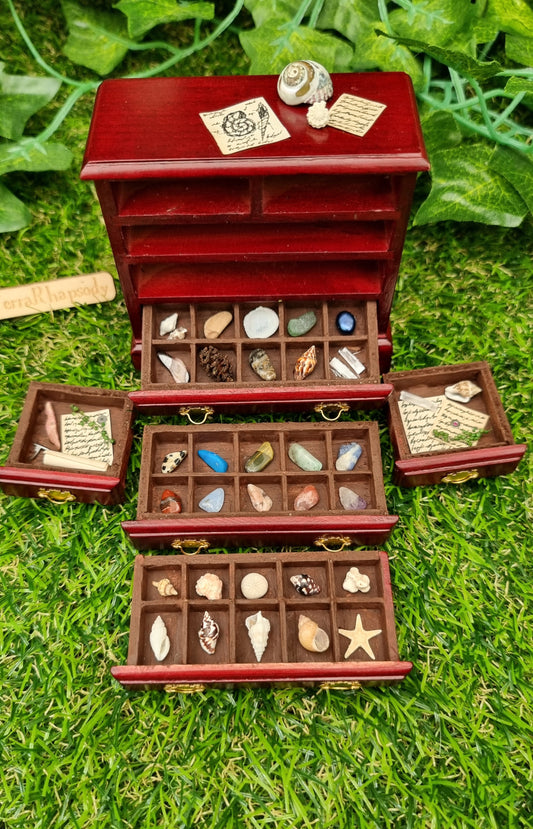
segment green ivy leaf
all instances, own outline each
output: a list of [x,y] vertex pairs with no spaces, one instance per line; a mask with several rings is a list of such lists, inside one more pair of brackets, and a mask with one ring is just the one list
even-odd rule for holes
[[3,72],[5,64],[0,62],[0,135],[8,139],[17,140],[22,136],[27,120],[36,112],[47,104],[56,94],[61,84],[59,80],[53,78],[43,77],[44,78],[18,75],[9,75]]
[[460,144],[463,138],[462,134],[455,119],[451,113],[444,111],[433,110],[428,108],[427,110],[421,110],[421,124],[424,137],[424,141],[428,154],[431,155],[441,149],[451,148]]
[[247,10],[251,13],[256,27],[263,25],[266,22],[273,19],[288,21],[292,20],[300,9],[301,4],[300,0],[272,0],[266,4],[263,0],[245,0],[244,5]]
[[0,182],[0,233],[15,231],[27,226],[31,221],[31,213],[22,202]]
[[24,139],[17,143],[0,143],[0,175],[14,171],[39,172],[50,170],[65,170],[70,166],[73,156],[70,150],[60,143],[47,142],[43,143],[35,139]]
[[445,49],[438,46],[421,41],[405,37],[396,37],[382,32],[378,32],[386,37],[391,37],[411,50],[416,53],[426,53],[440,62],[454,69],[465,77],[473,78],[481,83],[490,79],[504,69],[498,61],[482,62],[462,52],[450,49]]
[[378,68],[384,71],[403,71],[410,75],[414,88],[418,91],[423,88],[424,82],[422,68],[420,63],[409,49],[388,37],[384,37],[375,27],[379,23],[374,23],[371,30],[367,31],[356,43],[354,61],[351,67],[356,70],[363,70],[373,68]]
[[215,10],[213,2],[192,2],[178,3],[174,0],[121,0],[114,7],[122,12],[128,19],[127,25],[129,34],[132,39],[140,39],[151,29],[157,25],[172,22],[177,22],[193,18],[208,20],[213,19]]
[[528,107],[533,108],[533,80],[513,76],[508,79],[505,89],[506,92],[514,96],[521,92],[526,93],[521,102]]
[[509,147],[498,146],[494,150],[489,162],[490,169],[502,175],[518,192],[528,207],[530,212],[533,213],[533,159],[529,158],[523,154]]
[[373,32],[375,21],[379,19],[379,10],[377,0],[360,0],[356,3],[351,0],[338,0],[338,2],[326,2],[318,18],[317,27],[321,29],[334,30],[356,45],[359,39],[369,32]]
[[533,37],[525,37],[518,35],[507,34],[505,38],[505,50],[507,58],[528,67],[533,65]]
[[288,63],[305,57],[319,62],[329,71],[346,71],[351,62],[353,51],[348,44],[331,35],[319,32],[306,26],[295,26],[279,20],[272,20],[251,31],[241,31],[240,36],[241,45],[251,61],[250,74],[275,74],[281,72]]
[[395,34],[407,38],[416,39],[425,43],[437,44],[441,47],[451,46],[456,50],[475,56],[476,41],[473,32],[473,25],[477,17],[476,7],[472,4],[455,0],[420,0],[411,3],[405,8],[395,10],[389,16],[389,21]]
[[436,151],[430,157],[431,164],[432,186],[428,197],[419,208],[413,223],[419,225],[445,220],[482,222],[491,225],[500,225],[506,227],[517,227],[527,214],[527,206],[517,191],[503,176],[488,167],[493,152],[489,145],[481,142],[474,142],[450,149]]
[[488,10],[490,14],[496,17],[499,22],[501,31],[508,33],[525,36],[530,36],[533,29],[533,10],[527,0],[489,0]]
[[122,60],[128,51],[128,45],[120,42],[117,38],[128,39],[126,22],[120,13],[101,11],[78,5],[74,0],[62,0],[62,8],[68,25],[69,35],[63,49],[64,54],[75,63],[89,68],[103,76],[112,71]]

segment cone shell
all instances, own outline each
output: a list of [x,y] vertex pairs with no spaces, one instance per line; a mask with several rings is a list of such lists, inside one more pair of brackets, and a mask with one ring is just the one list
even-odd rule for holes
[[318,624],[305,615],[300,615],[298,622],[298,638],[301,645],[307,650],[311,652],[321,653],[327,650],[329,646],[329,637],[323,629],[319,628]]
[[289,63],[279,75],[277,87],[278,93],[283,102],[289,105],[310,104],[320,101],[326,101],[333,95],[333,87],[330,75],[322,65],[313,60],[302,60]]
[[313,372],[317,364],[317,356],[316,347],[312,344],[297,360],[294,369],[294,380],[303,380]]
[[258,662],[260,662],[267,646],[270,629],[271,626],[269,620],[264,617],[260,610],[257,613],[246,618],[245,622],[254,653]]
[[170,647],[170,642],[165,624],[161,616],[158,616],[153,623],[150,634],[150,645],[157,661],[163,661],[169,653]]
[[220,631],[219,626],[210,615],[208,611],[205,611],[203,617],[202,625],[198,633],[200,644],[203,650],[209,655],[213,655],[215,651]]

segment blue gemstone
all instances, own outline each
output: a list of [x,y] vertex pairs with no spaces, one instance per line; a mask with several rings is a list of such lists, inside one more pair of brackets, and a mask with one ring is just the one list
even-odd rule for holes
[[198,505],[204,511],[211,513],[219,512],[221,510],[224,503],[225,495],[223,488],[217,488],[202,498]]
[[348,311],[342,311],[337,314],[336,321],[336,325],[337,329],[341,334],[345,335],[349,335],[354,333],[356,325],[356,321],[354,316]]
[[214,471],[218,473],[223,473],[227,471],[228,467],[228,462],[215,453],[208,450],[199,449],[198,452],[198,456]]

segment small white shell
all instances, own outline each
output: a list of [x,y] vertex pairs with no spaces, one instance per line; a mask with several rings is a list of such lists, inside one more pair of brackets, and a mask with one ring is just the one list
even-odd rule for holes
[[329,122],[330,115],[325,101],[317,101],[310,106],[307,112],[307,121],[310,126],[314,128],[319,129],[326,127]]
[[170,649],[170,642],[165,624],[161,616],[158,616],[153,623],[150,634],[150,645],[157,661],[163,661],[168,654]]
[[353,566],[348,571],[343,582],[342,588],[352,593],[360,592],[365,593],[370,590],[370,578],[366,575],[361,573],[357,567]]
[[326,101],[333,95],[333,87],[329,72],[320,64],[311,60],[302,60],[290,63],[284,68],[279,77],[277,87],[278,93],[283,102],[289,105],[310,104],[320,101]]
[[258,662],[260,662],[263,654],[267,646],[270,629],[271,626],[269,620],[264,617],[260,610],[257,613],[246,618],[245,622],[254,653]]
[[197,580],[195,587],[197,594],[206,598],[209,600],[216,600],[220,599],[222,595],[223,583],[217,574],[210,573],[206,573]]
[[169,579],[165,577],[158,581],[153,581],[152,584],[158,591],[161,596],[165,596],[178,595],[178,593],[174,586]]
[[482,389],[474,383],[468,380],[463,380],[445,388],[445,396],[453,401],[464,403],[468,403],[473,397],[482,392]]
[[163,352],[158,352],[157,356],[162,363],[172,376],[175,382],[179,384],[189,382],[189,373],[184,363],[180,358],[171,356]]
[[170,334],[175,330],[177,325],[178,313],[176,312],[161,320],[159,330],[159,336],[162,337],[166,335]]

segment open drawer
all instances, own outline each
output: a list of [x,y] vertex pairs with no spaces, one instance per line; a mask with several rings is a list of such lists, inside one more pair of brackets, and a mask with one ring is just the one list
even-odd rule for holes
[[[358,545],[380,544],[387,538],[398,519],[388,514],[384,490],[378,424],[374,422],[330,423],[283,423],[192,426],[152,425],[144,428],[138,503],[136,520],[126,521],[122,525],[137,548],[207,548],[212,545],[234,547],[242,544],[262,546],[315,543],[318,537],[334,538],[343,537]],[[357,443],[359,457],[352,469],[338,469],[336,465],[349,466],[347,457],[338,464],[341,447]],[[214,454],[222,463],[216,472],[200,456],[205,452]],[[169,455],[177,452],[187,454],[176,469],[170,470]],[[298,500],[305,489],[315,503],[302,509]],[[169,497],[179,506],[179,511],[162,513]],[[265,502],[254,507],[252,496],[257,497],[257,489],[264,493]],[[262,469],[254,470],[269,454],[272,458]],[[337,546],[339,541],[330,541],[326,546]],[[210,511],[214,501],[219,510]],[[308,470],[297,465],[305,461]],[[297,452],[298,463],[291,459]]]
[[[379,551],[330,553],[310,551],[298,553],[211,555],[194,558],[183,556],[137,556],[135,562],[130,632],[127,665],[112,667],[112,674],[123,686],[137,688],[159,687],[169,691],[192,691],[215,685],[242,684],[314,684],[334,688],[356,688],[362,683],[400,682],[412,668],[411,662],[399,661],[391,585],[387,554]],[[300,592],[306,584],[309,593]]]

